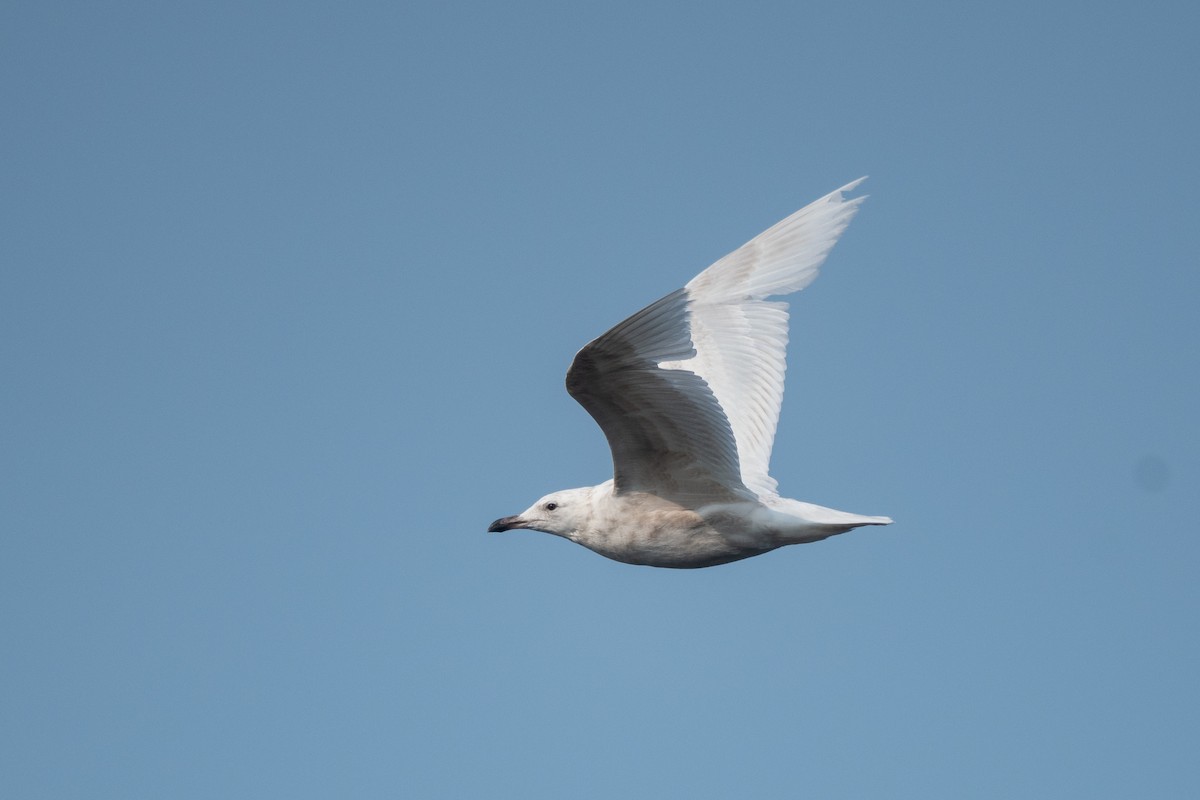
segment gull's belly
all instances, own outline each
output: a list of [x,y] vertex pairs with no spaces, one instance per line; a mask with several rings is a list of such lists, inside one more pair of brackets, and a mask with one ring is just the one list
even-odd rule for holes
[[[778,539],[752,522],[752,513],[736,513],[743,509],[733,506],[703,514],[649,495],[615,498],[613,513],[598,518],[590,530],[580,532],[575,541],[608,558],[632,564],[672,568],[698,568],[719,565],[767,552],[779,546]],[[753,512],[755,505],[747,503],[744,512]]]

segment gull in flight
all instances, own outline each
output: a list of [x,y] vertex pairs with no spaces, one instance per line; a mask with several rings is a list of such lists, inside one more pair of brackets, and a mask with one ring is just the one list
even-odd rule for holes
[[579,350],[567,374],[566,389],[600,425],[611,448],[615,477],[596,486],[563,490],[544,496],[522,513],[495,520],[488,532],[530,528],[564,537],[609,558],[626,563],[671,568],[709,567],[757,555],[788,545],[818,541],[862,526],[890,524],[889,517],[857,515],[779,496],[768,468],[783,394],[788,313],[785,301],[767,299],[797,292],[808,285],[865,197],[845,199],[861,178],[804,207],[704,270],[683,287],[644,308]]

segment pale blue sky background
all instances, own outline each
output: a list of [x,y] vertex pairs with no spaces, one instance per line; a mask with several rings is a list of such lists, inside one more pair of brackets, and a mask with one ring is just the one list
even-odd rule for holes
[[[0,12],[0,375],[0,796],[16,798],[633,797],[1193,797],[1198,795],[1200,379],[1200,201],[1200,14],[1193,3],[208,3],[55,3],[8,2]],[[611,466],[601,433],[561,387],[577,347],[803,204],[865,173],[870,197],[815,284],[794,300],[789,382],[772,470],[785,494],[898,522],[715,569],[684,573],[623,566],[544,534],[485,535],[486,525],[550,490],[605,480]]]

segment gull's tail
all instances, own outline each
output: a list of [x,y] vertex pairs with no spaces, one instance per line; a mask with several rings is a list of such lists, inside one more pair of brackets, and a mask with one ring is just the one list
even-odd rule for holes
[[864,526],[878,526],[890,524],[894,521],[890,517],[861,515],[829,508],[793,499],[777,497],[770,500],[767,504],[771,511],[784,515],[795,521],[792,525],[781,526],[776,529],[791,543],[816,541]]

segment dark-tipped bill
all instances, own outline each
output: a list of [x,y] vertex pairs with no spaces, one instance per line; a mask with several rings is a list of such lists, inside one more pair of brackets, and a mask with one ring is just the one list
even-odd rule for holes
[[501,532],[513,529],[526,527],[519,516],[510,516],[494,521],[488,528],[488,532],[491,533]]

